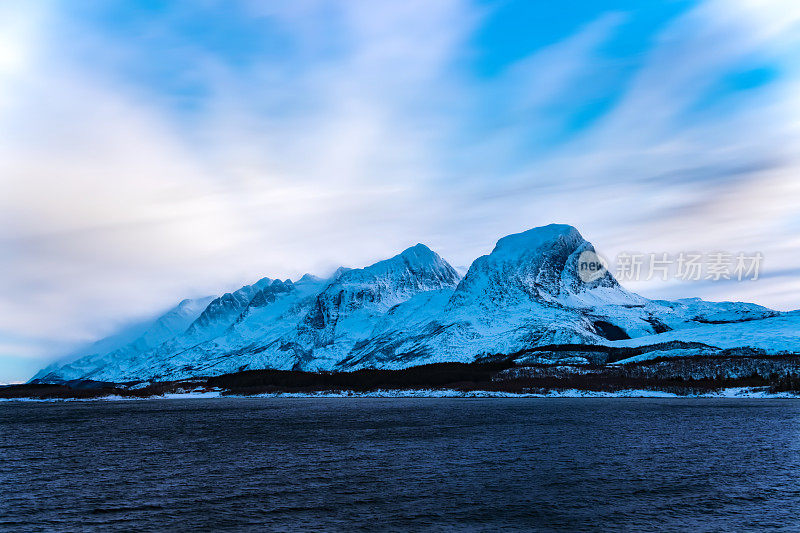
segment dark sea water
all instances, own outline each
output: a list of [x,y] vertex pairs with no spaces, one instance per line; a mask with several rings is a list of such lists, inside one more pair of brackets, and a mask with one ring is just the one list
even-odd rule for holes
[[192,529],[255,530],[398,530],[685,531],[800,530],[800,402],[791,400],[657,399],[282,399],[225,399],[47,403],[0,403],[0,528],[22,531],[65,530],[183,531]]

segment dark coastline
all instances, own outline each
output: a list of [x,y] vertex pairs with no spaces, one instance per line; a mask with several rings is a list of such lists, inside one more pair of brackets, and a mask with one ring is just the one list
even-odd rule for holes
[[735,387],[757,388],[770,393],[800,392],[800,356],[702,356],[673,359],[656,359],[622,365],[588,365],[518,364],[514,360],[519,354],[509,357],[495,356],[476,363],[438,363],[395,370],[363,369],[350,372],[313,372],[289,370],[250,370],[210,377],[200,377],[188,380],[117,384],[87,381],[56,383],[30,383],[0,387],[0,399],[91,399],[111,396],[127,398],[146,398],[178,393],[219,391],[223,396],[243,396],[274,393],[306,393],[352,391],[358,393],[381,391],[447,390],[464,392],[477,391],[524,394],[571,390],[613,393],[626,390],[660,391],[683,395],[704,394]]

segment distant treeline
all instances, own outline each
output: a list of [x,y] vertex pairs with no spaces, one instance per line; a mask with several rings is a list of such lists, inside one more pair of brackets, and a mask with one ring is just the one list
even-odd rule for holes
[[491,387],[492,379],[501,371],[515,366],[510,360],[480,363],[439,363],[394,370],[367,369],[348,372],[318,372],[267,370],[251,370],[209,378],[206,384],[210,387],[225,389],[232,394],[248,394],[283,391],[292,392],[335,390],[370,391],[380,389],[450,388],[475,390],[478,386]]

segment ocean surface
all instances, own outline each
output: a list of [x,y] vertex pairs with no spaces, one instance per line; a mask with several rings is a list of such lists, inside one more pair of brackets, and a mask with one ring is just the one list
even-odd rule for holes
[[237,398],[45,403],[0,402],[0,529],[22,531],[71,530],[186,531],[191,529],[314,531],[395,530],[684,531],[800,530],[800,401],[756,399],[572,399]]

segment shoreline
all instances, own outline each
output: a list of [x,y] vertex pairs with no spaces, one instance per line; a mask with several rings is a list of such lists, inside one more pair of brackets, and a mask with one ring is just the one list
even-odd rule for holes
[[33,383],[0,387],[0,399],[65,400],[176,398],[181,399],[226,397],[265,398],[289,397],[312,398],[334,397],[417,398],[510,398],[591,397],[700,398],[800,398],[800,355],[788,359],[737,357],[726,358],[726,371],[720,368],[719,361],[701,357],[665,359],[620,365],[591,366],[530,364],[522,366],[507,358],[486,362],[460,363],[439,363],[396,370],[365,369],[348,372],[317,372],[267,369],[242,371],[218,376],[200,376],[187,380],[114,383],[84,380],[59,383]]
[[789,392],[770,392],[764,388],[732,387],[717,391],[691,394],[678,394],[673,392],[654,390],[630,389],[615,391],[597,391],[570,389],[541,392],[518,393],[482,390],[462,391],[451,389],[416,389],[357,391],[348,390],[343,391],[277,392],[263,393],[250,395],[234,394],[225,394],[221,391],[196,391],[181,393],[171,393],[141,397],[113,395],[84,398],[73,397],[45,398],[28,397],[24,398],[0,398],[0,404],[8,402],[77,402],[169,400],[250,399],[297,398],[301,399],[352,398],[400,398],[441,399],[445,398],[486,399],[516,398],[521,399],[574,398],[609,398],[714,399],[800,399],[800,394]]

